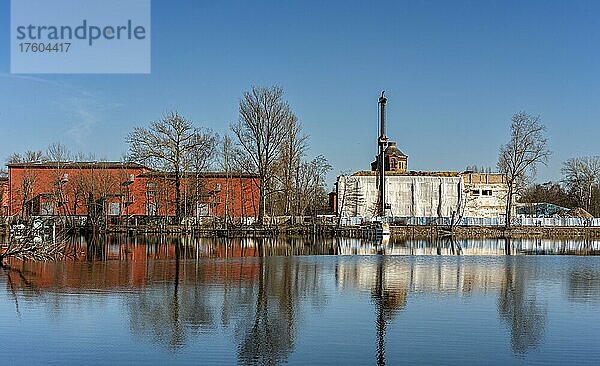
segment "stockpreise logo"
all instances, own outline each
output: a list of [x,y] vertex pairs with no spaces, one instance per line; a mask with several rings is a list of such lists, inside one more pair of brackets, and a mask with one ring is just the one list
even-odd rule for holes
[[11,0],[11,73],[150,73],[150,0]]

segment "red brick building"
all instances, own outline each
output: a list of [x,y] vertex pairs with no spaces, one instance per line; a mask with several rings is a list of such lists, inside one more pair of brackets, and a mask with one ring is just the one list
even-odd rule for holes
[[[9,164],[5,194],[6,212],[2,213],[11,216],[64,215],[73,216],[85,216],[92,208],[110,216],[175,216],[175,189],[174,174],[157,171],[135,163],[107,162],[47,162],[37,163]],[[252,174],[198,173],[185,173],[181,180],[181,199],[182,211],[185,216],[254,217],[258,211],[259,187],[258,177]]]
[[8,181],[8,177],[0,177],[0,216],[6,216],[8,215],[9,205],[9,198]]

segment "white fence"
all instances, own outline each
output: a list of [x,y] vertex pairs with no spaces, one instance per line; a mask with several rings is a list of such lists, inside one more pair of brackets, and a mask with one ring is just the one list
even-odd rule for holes
[[[600,227],[600,218],[562,218],[558,217],[546,218],[535,218],[517,217],[512,219],[512,226],[537,226],[560,227]],[[448,217],[387,217],[378,219],[393,225],[403,225],[426,226],[433,225],[450,226],[452,218]],[[463,217],[454,225],[463,226],[505,226],[505,220],[503,217],[493,218],[469,217]],[[361,224],[372,220],[361,217],[341,217],[340,222],[341,226],[361,225]]]

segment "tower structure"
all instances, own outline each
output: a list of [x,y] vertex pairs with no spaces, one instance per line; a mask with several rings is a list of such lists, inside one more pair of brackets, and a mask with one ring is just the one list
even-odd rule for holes
[[378,159],[378,189],[379,193],[378,202],[378,216],[385,216],[386,205],[385,196],[385,150],[387,145],[388,139],[385,133],[385,110],[387,99],[384,95],[385,91],[383,90],[378,102],[380,110],[379,109],[380,121],[380,135],[378,139],[378,146],[379,150]]

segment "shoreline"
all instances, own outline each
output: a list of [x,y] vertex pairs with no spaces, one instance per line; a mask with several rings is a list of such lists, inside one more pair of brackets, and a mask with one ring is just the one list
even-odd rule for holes
[[[334,225],[275,225],[259,227],[255,226],[235,226],[228,229],[212,226],[187,227],[174,225],[143,225],[137,226],[115,225],[99,228],[98,233],[105,234],[150,235],[185,235],[189,234],[208,237],[275,237],[284,235],[297,236],[351,237],[369,239],[376,239],[378,235],[373,229],[366,226],[347,226],[338,228]],[[600,239],[600,227],[521,226],[515,226],[508,230],[503,227],[491,226],[455,226],[452,231],[446,226],[432,225],[390,225],[390,234],[393,238],[412,240],[425,239],[423,240],[436,239],[452,236],[456,239],[501,239],[505,238],[518,239],[530,239],[534,238],[547,239]],[[8,225],[0,225],[0,234],[7,235],[9,231]],[[83,234],[86,230],[82,227],[77,227],[74,231]]]
[[[534,238],[547,239],[600,239],[600,227],[513,227],[507,231],[504,227],[466,226],[456,226],[453,231],[452,236],[457,239],[500,239],[504,238],[519,239],[530,239]],[[447,228],[432,226],[390,226],[391,235],[395,237],[413,239],[432,239],[449,236],[450,232]]]

